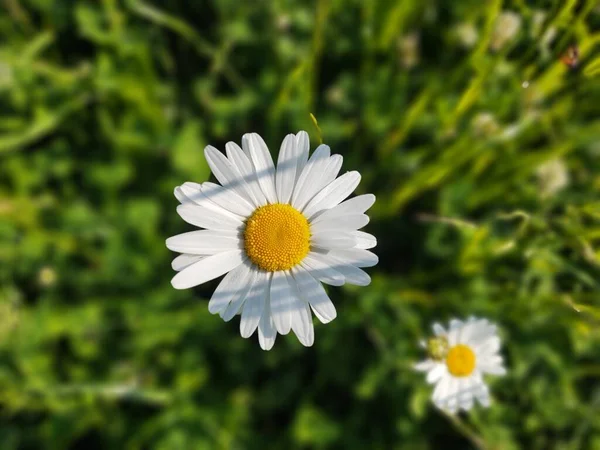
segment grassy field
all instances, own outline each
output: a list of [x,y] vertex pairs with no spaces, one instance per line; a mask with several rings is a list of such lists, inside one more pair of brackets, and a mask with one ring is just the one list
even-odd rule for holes
[[[442,449],[600,449],[600,5],[594,0],[332,1],[3,0],[0,9],[0,449]],[[185,181],[205,182],[211,175],[201,149],[209,143],[220,149],[248,132],[261,133],[275,155],[285,134],[307,129],[313,150],[322,140],[345,158],[342,171],[359,170],[364,178],[356,192],[378,195],[367,230],[378,237],[379,264],[370,270],[371,286],[328,288],[339,317],[327,326],[315,323],[315,346],[306,349],[292,335],[279,337],[272,352],[263,352],[254,337],[241,339],[237,319],[227,323],[207,312],[207,301],[218,282],[179,292],[171,287],[171,252],[165,248],[165,238],[192,229],[177,216],[173,188]],[[471,316],[485,316],[499,325],[508,375],[490,379],[493,407],[450,418],[430,405],[431,388],[411,366],[425,356],[418,343],[429,335],[431,322]],[[571,45],[579,50],[579,62],[561,58]]]

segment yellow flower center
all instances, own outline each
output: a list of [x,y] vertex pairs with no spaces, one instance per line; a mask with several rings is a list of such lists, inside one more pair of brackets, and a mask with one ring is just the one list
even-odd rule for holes
[[252,262],[262,269],[271,272],[290,269],[301,262],[308,253],[310,248],[310,227],[308,221],[299,211],[287,204],[270,204],[256,209],[252,215],[247,221],[244,233],[245,251]]
[[470,375],[473,371],[475,367],[476,358],[474,352],[466,345],[459,344],[451,348],[448,352],[446,359],[446,363],[448,370],[453,376],[462,377]]

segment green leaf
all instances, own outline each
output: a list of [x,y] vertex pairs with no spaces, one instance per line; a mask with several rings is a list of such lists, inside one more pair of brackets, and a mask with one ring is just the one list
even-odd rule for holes
[[[175,139],[171,151],[171,157],[174,168],[184,177],[189,177],[189,181],[194,180],[198,182],[207,181],[210,175],[210,170],[203,153],[205,144],[202,135],[202,128],[200,122],[195,120],[189,120],[181,129]],[[182,181],[188,181],[187,179]]]

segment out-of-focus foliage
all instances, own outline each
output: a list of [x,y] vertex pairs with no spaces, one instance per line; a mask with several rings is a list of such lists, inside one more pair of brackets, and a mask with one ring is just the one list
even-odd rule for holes
[[[595,0],[513,1],[488,0],[309,1],[4,0],[0,5],[0,447],[4,449],[261,449],[265,448],[422,449],[600,449],[600,69],[600,8]],[[329,289],[339,315],[329,326],[316,325],[316,346],[306,350],[292,336],[280,337],[271,353],[261,351],[255,338],[240,339],[236,321],[225,323],[207,312],[207,300],[217,283],[177,292],[169,284],[172,272],[164,238],[190,229],[176,216],[172,188],[186,180],[205,181],[210,174],[201,152],[207,142],[219,147],[249,131],[261,132],[274,151],[287,133],[307,128],[315,148],[320,139],[309,113],[317,118],[323,140],[344,157],[344,168],[364,173],[359,193],[374,192],[378,198],[368,230],[378,237],[380,261],[370,287]],[[410,365],[423,356],[417,342],[428,335],[430,322],[475,314],[499,322],[509,374],[492,382],[495,405],[453,421],[429,406],[430,388]],[[559,59],[573,43],[579,47],[580,63],[572,70]]]

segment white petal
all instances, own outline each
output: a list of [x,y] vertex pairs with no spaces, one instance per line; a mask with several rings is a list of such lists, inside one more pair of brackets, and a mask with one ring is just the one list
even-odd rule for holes
[[231,300],[227,307],[219,312],[220,317],[226,322],[230,321],[235,316],[240,313],[247,296],[250,291],[256,285],[261,286],[268,282],[266,276],[265,272],[259,271],[254,265],[250,264],[250,274],[247,281]]
[[262,138],[257,133],[252,133],[249,137],[249,149],[252,162],[256,172],[259,184],[266,198],[269,203],[277,203],[277,198],[275,186],[275,170],[272,158],[267,146]]
[[219,313],[219,315],[223,321],[228,322],[234,317],[239,314],[240,314],[245,300],[246,291],[243,296],[239,296],[229,303],[227,307]]
[[215,183],[206,182],[201,185],[201,191],[208,200],[217,205],[223,208],[241,216],[246,217],[250,215],[254,212],[255,208],[248,200],[239,196],[234,190],[225,188]]
[[313,197],[302,211],[309,220],[318,212],[329,209],[337,205],[347,197],[355,190],[359,183],[361,178],[360,174],[356,170],[345,174],[329,184]]
[[300,264],[308,272],[316,279],[327,284],[335,286],[340,286],[344,284],[345,280],[344,276],[330,265],[325,258],[320,258],[318,253],[311,253],[306,256]]
[[177,213],[188,223],[197,227],[206,228],[212,230],[219,230],[228,231],[241,230],[244,224],[242,221],[225,213],[225,210],[220,211],[209,209],[194,203],[183,203],[177,207]]
[[448,394],[442,401],[445,403],[445,407],[449,412],[454,413],[458,410],[458,396],[460,381],[461,380],[453,377],[450,377],[449,381]]
[[469,411],[474,405],[474,396],[469,392],[461,396],[459,400],[459,409],[463,409],[465,411]]
[[483,365],[492,366],[503,366],[503,357],[498,354],[489,354],[481,356],[478,354],[476,354],[476,360],[480,369]]
[[238,195],[250,202],[253,200],[248,187],[243,177],[237,169],[237,167],[225,157],[222,153],[212,146],[207,146],[204,151],[205,157],[213,173],[222,186],[227,189],[234,189]]
[[328,250],[333,249],[351,249],[355,247],[356,241],[350,233],[345,233],[334,231],[322,231],[311,236],[310,242],[312,247],[315,247]]
[[262,349],[266,351],[270,350],[273,346],[275,342],[277,336],[277,332],[274,325],[268,301],[267,301],[263,310],[262,316],[258,326],[259,343]]
[[[244,153],[252,165],[252,159],[250,149],[250,144],[252,133],[247,133],[242,136],[242,148]],[[253,164],[252,167],[254,167]]]
[[436,383],[444,376],[448,374],[447,371],[446,366],[442,364],[437,364],[433,369],[429,371],[426,377],[426,382],[430,384],[432,384]]
[[310,307],[305,301],[298,300],[296,304],[300,307],[292,314],[292,329],[296,335],[301,344],[307,347],[311,347],[314,343],[314,329]]
[[261,318],[266,299],[268,298],[269,284],[268,282],[260,283],[255,282],[247,295],[243,306],[240,324],[240,333],[243,338],[248,338],[253,334],[257,327]]
[[342,166],[343,158],[341,155],[331,155],[322,165],[321,170],[314,172],[313,170],[313,179],[311,183],[305,185],[305,190],[302,196],[308,201],[311,199],[326,186],[332,182],[337,176]]
[[190,201],[181,190],[179,185],[174,190],[174,195],[179,202],[182,203],[188,202]]
[[449,377],[442,377],[435,387],[432,395],[432,399],[436,406],[443,408],[445,404],[445,400],[448,395],[450,387],[450,382],[453,377],[447,376]]
[[252,271],[252,264],[248,261],[245,262],[229,272],[223,279],[213,294],[208,305],[208,309],[211,314],[223,313],[232,300],[245,297],[253,282]]
[[481,371],[487,374],[496,375],[497,375],[501,376],[506,374],[506,369],[500,364],[489,363],[485,362],[487,363],[479,364],[478,366]]
[[434,333],[437,336],[442,336],[446,335],[446,331],[444,327],[440,324],[438,323],[434,323],[432,326]]
[[478,332],[478,327],[476,322],[472,320],[468,320],[461,329],[460,340],[461,343],[466,344],[471,343],[473,336]]
[[211,171],[217,179],[221,185],[226,186],[230,185],[233,180],[233,173],[224,161],[219,158],[220,152],[214,147],[209,145],[205,147],[204,154]]
[[228,210],[212,201],[202,192],[203,185],[213,185],[213,183],[204,183],[200,185],[196,183],[187,182],[179,187],[188,200],[184,204],[198,205],[215,212],[233,219],[240,221],[244,220],[245,216],[237,214]]
[[497,336],[492,336],[476,344],[474,348],[479,356],[483,355],[492,354],[498,352],[500,348],[501,344],[500,338]]
[[452,319],[450,320],[450,324],[449,326],[450,330],[456,330],[461,329],[464,325],[464,323],[460,320],[456,319]]
[[465,326],[461,337],[461,341],[474,347],[476,347],[484,341],[492,337],[497,336],[497,330],[496,325],[490,323],[485,319],[482,320],[470,317]]
[[210,255],[221,252],[230,250],[243,249],[243,245],[242,241],[236,234],[211,230],[199,230],[181,234],[171,237],[166,240],[166,245],[170,250],[182,253],[186,253],[196,255]]
[[191,182],[185,182],[184,184],[175,188],[177,198],[180,198],[181,203],[197,202],[202,199],[201,189],[201,185],[197,183]]
[[277,196],[280,203],[288,204],[290,200],[293,190],[295,184],[299,153],[296,150],[296,136],[289,133],[283,141],[280,149],[277,166],[276,177],[276,184]]
[[295,266],[291,271],[294,278],[297,284],[298,290],[305,301],[309,303],[318,319],[323,323],[327,323],[333,320],[337,315],[335,307],[329,298],[322,285],[305,270],[299,266]]
[[178,206],[177,211],[184,221],[198,227],[214,230],[228,230],[232,231],[238,229],[240,231],[244,224],[241,220],[230,216],[220,211],[214,210],[192,203],[186,203]]
[[320,181],[315,188],[317,188],[316,193],[322,189],[336,179],[342,166],[343,162],[343,157],[338,154],[334,154],[329,157],[328,165],[322,176]]
[[346,284],[349,284],[359,286],[366,286],[370,284],[371,278],[366,272],[359,268],[351,265],[343,265],[341,261],[335,260],[340,264],[333,267],[344,276]]
[[448,343],[450,346],[454,346],[460,343],[459,337],[460,333],[459,334],[460,329],[454,329],[450,328],[447,335]]
[[368,210],[375,202],[375,196],[372,194],[363,194],[347,200],[332,208],[321,212],[315,215],[311,223],[315,223],[329,218],[351,214],[361,214]]
[[456,345],[462,342],[460,338],[463,327],[463,322],[457,319],[451,319],[449,325],[449,329],[447,337],[449,345],[452,346]]
[[325,254],[314,252],[308,255],[318,260],[321,264],[331,268],[343,276],[346,283],[354,285],[363,286],[370,284],[371,278],[366,272],[354,266],[343,263],[342,261],[333,257],[329,254]]
[[309,305],[300,297],[295,280],[291,274],[286,273],[287,280],[289,284],[294,292],[295,301],[291,313],[292,323],[291,325],[292,329],[301,343],[305,346],[309,347],[313,345],[314,341],[314,330],[312,320],[312,316]]
[[192,264],[202,259],[204,256],[195,255],[189,254],[182,254],[173,259],[172,264],[172,268],[176,271],[180,271]]
[[320,180],[323,172],[326,168],[330,153],[329,147],[325,145],[320,145],[312,155],[305,166],[296,183],[292,197],[291,204],[296,209],[301,210],[316,192],[313,192],[312,189],[316,183]]
[[331,250],[329,254],[347,264],[353,265],[359,267],[370,267],[376,265],[378,262],[378,257],[370,251],[366,250],[353,248],[354,249],[347,249]]
[[296,145],[295,145],[297,157],[296,182],[301,174],[307,162],[309,153],[310,143],[309,136],[306,131],[300,131],[296,136]]
[[369,217],[364,214],[353,214],[351,215],[347,215],[332,217],[314,224],[311,224],[311,233],[317,233],[321,231],[333,230],[348,231],[354,231],[360,229],[369,223]]
[[487,323],[487,320],[476,320],[475,327],[466,343],[470,343],[471,345],[475,347],[479,345],[484,341],[492,337],[497,336],[497,328],[495,325]]
[[180,192],[178,195],[184,197],[182,203],[191,201],[195,202],[202,198],[201,189],[201,184],[193,182],[186,182],[179,186],[175,190]]
[[434,368],[437,364],[436,362],[430,359],[426,359],[428,360],[421,361],[418,363],[414,364],[413,368],[418,371],[422,372],[426,372]]
[[291,328],[292,319],[291,314],[296,299],[294,295],[295,293],[288,282],[285,272],[281,271],[273,272],[270,293],[270,306],[274,324],[278,332],[283,335],[288,334]]
[[260,187],[253,165],[247,154],[236,144],[232,142],[226,143],[226,149],[227,155],[231,163],[237,168],[247,185],[252,204],[258,207],[267,204],[266,198]]
[[467,411],[472,408],[474,395],[473,390],[473,384],[474,382],[472,377],[467,377],[458,379],[458,387],[456,395],[456,401],[455,405],[457,410],[463,409]]
[[232,270],[242,263],[246,257],[243,251],[239,250],[235,250],[216,254],[207,257],[195,263],[176,274],[171,281],[174,288],[179,289],[184,289],[193,287],[211,280],[220,276]]
[[490,398],[489,389],[487,385],[482,381],[478,382],[474,389],[474,394],[476,398],[482,406],[486,407],[490,407]]
[[356,240],[356,248],[361,249],[369,249],[375,247],[377,244],[377,240],[373,235],[360,231],[355,231],[353,234]]

